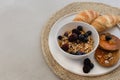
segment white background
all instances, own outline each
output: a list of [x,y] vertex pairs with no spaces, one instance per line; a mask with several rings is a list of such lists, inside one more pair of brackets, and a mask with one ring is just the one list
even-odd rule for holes
[[40,41],[40,33],[45,22],[49,19],[51,15],[68,4],[75,1],[87,1],[100,2],[108,4],[115,7],[119,7],[120,9],[120,0],[76,0],[0,0],[0,80],[61,80],[57,77],[56,77],[45,62],[43,58],[43,56],[41,52]]

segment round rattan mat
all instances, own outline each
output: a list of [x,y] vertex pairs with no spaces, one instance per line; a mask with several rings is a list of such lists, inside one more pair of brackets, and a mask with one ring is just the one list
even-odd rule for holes
[[113,7],[111,7],[111,6],[100,3],[88,2],[76,2],[72,3],[68,5],[62,9],[58,11],[51,17],[43,28],[41,35],[41,42],[42,52],[47,63],[54,73],[58,76],[63,80],[119,80],[120,78],[120,67],[109,73],[101,76],[90,77],[86,77],[75,74],[70,72],[66,70],[62,67],[56,62],[51,54],[50,49],[49,51],[48,40],[49,33],[51,29],[51,28],[56,21],[62,17],[66,15],[71,13],[80,11],[88,9],[90,9],[100,12],[102,14],[111,14],[120,15],[120,9]]

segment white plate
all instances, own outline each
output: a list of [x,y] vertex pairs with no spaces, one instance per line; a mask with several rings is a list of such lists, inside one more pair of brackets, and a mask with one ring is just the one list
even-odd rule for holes
[[[94,55],[89,56],[89,57],[94,64],[95,66],[88,74],[84,73],[82,69],[83,65],[82,60],[73,60],[61,54],[61,52],[57,46],[57,44],[55,42],[55,34],[59,29],[61,27],[67,23],[72,21],[76,14],[77,13],[71,13],[73,14],[69,14],[61,18],[55,23],[51,29],[49,36],[49,41],[48,39],[49,43],[49,48],[51,52],[52,55],[57,62],[65,69],[73,73],[84,76],[97,76],[105,74],[112,71],[118,67],[119,67],[120,63],[120,59],[119,61],[115,66],[108,68],[103,67],[98,64],[94,57]],[[115,35],[120,38],[120,29],[117,28],[119,27],[115,27],[115,28],[109,30],[106,32],[109,32]]]

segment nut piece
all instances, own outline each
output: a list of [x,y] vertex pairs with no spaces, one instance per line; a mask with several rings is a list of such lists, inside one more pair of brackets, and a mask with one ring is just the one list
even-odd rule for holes
[[108,53],[108,57],[112,57],[112,53],[110,53],[112,52]]
[[113,57],[112,57],[108,59],[110,60],[109,61],[113,60]]
[[105,64],[108,64],[110,62],[107,60],[105,60]]
[[102,56],[101,55],[97,55],[98,58],[102,58]]

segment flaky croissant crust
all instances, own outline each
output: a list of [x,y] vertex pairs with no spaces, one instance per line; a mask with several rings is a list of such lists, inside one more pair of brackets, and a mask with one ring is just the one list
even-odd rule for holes
[[120,21],[120,17],[119,16],[111,15],[103,15],[101,16],[100,16],[94,20],[91,24],[92,25],[96,28],[98,32],[100,32],[113,27],[117,24],[120,23],[119,19]]
[[86,11],[82,11],[75,16],[74,21],[82,21],[90,24],[92,21],[96,19],[99,15],[99,13],[93,10],[84,10]]
[[76,15],[74,19],[72,20],[75,21],[82,21],[90,24],[94,26],[98,32],[101,32],[108,29],[113,27],[117,24],[120,23],[120,16],[112,15],[111,14],[105,15],[99,15],[99,13],[93,10],[86,10],[82,11]]

